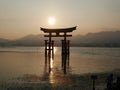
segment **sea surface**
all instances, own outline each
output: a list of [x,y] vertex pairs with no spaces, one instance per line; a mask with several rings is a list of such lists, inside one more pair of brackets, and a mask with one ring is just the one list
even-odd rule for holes
[[[0,81],[8,80],[14,78],[22,76],[26,74],[29,74],[41,76],[44,74],[45,68],[45,62],[44,47],[0,47]],[[69,68],[69,73],[76,74],[94,73],[105,72],[113,70],[120,69],[120,48],[105,48],[87,47],[71,47],[70,49]],[[55,49],[54,54],[55,52],[53,63],[53,69],[60,71],[62,71],[61,64],[61,48],[59,47],[55,47]]]

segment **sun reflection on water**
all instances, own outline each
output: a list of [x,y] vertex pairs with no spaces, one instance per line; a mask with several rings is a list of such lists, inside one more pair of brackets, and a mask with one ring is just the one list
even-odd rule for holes
[[54,74],[52,70],[50,73],[49,79],[50,83],[55,83],[54,76]]
[[54,54],[56,54],[57,50],[56,46],[55,48],[54,46]]
[[[54,85],[65,84],[65,83],[69,83],[69,78],[68,75],[64,75],[63,71],[62,71],[56,67],[55,63],[56,59],[54,59],[54,55],[57,54],[57,52],[58,50],[57,50],[57,47],[55,47],[53,48],[54,51],[51,51],[50,55],[51,54],[50,57],[48,57],[48,61],[49,63],[48,63],[49,65],[48,66],[49,68],[48,68],[49,69],[48,72],[49,74],[48,74],[48,77],[49,77],[49,83],[51,83],[51,85],[55,86]],[[48,48],[48,47],[47,47]],[[52,49],[52,48],[51,48]],[[49,53],[48,54],[49,54]]]
[[[57,49],[56,47],[53,47],[54,49],[54,55],[56,53]],[[49,49],[48,45],[47,48],[48,49]],[[52,49],[52,47],[50,48]]]
[[50,68],[52,69],[53,68],[53,64],[54,62],[52,58],[50,60]]

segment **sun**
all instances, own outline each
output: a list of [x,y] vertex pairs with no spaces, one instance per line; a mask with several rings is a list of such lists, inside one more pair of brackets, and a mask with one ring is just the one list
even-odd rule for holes
[[55,23],[55,18],[53,17],[49,17],[48,22],[50,25],[54,25]]

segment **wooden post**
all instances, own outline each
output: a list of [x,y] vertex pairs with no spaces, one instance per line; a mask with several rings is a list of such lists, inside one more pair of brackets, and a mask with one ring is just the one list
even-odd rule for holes
[[64,48],[65,56],[67,52],[66,41],[66,32],[64,32]]
[[64,52],[64,40],[60,40],[62,41],[62,45],[61,50],[62,51],[61,54],[65,53]]
[[45,56],[47,56],[47,41],[49,40],[45,40]]
[[47,50],[48,52],[47,46],[48,48],[48,40],[45,40],[45,65],[44,70],[44,74],[46,74],[47,70],[47,63],[48,54]]
[[62,57],[62,64],[61,65],[63,70],[64,63],[63,54]]
[[52,39],[52,57],[54,60],[54,41]]
[[61,40],[62,44],[61,50],[62,62],[62,70],[63,68],[64,63],[63,60],[63,40]]
[[64,73],[65,75],[67,71],[67,70],[69,67],[69,59],[67,55],[63,54],[62,57],[62,65],[61,66]]
[[64,74],[66,74],[66,63],[67,59],[65,54],[63,54],[62,57],[62,63],[63,65],[62,66]]
[[68,40],[68,53],[67,58],[68,62],[68,66],[69,68],[69,63],[70,51],[70,40]]
[[51,57],[51,33],[49,33],[49,37],[50,35],[49,40],[49,57]]
[[49,60],[49,74],[51,70],[50,63],[51,65],[51,59],[50,61],[51,55],[51,33],[49,33],[49,50],[48,48],[49,52],[48,51],[49,55],[48,53],[49,58],[48,56]]
[[67,49],[68,52],[68,56],[70,53],[70,40],[68,40],[67,44],[68,50]]
[[95,90],[95,80],[97,79],[97,75],[91,75],[91,79],[93,80],[93,90]]

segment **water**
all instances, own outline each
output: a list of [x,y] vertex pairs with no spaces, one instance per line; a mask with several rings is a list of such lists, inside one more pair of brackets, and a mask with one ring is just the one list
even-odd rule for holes
[[[42,47],[5,47],[1,47],[0,50],[0,81],[8,80],[14,78],[22,76],[26,74],[29,74],[41,76],[44,74],[44,63],[45,59],[44,54],[44,48]],[[104,72],[113,70],[118,69],[120,69],[120,48],[100,48],[76,47],[71,47],[70,58],[70,65],[69,72],[73,74],[80,74],[89,73]],[[61,48],[59,47],[55,47],[55,55],[53,68],[56,70],[61,71]]]

